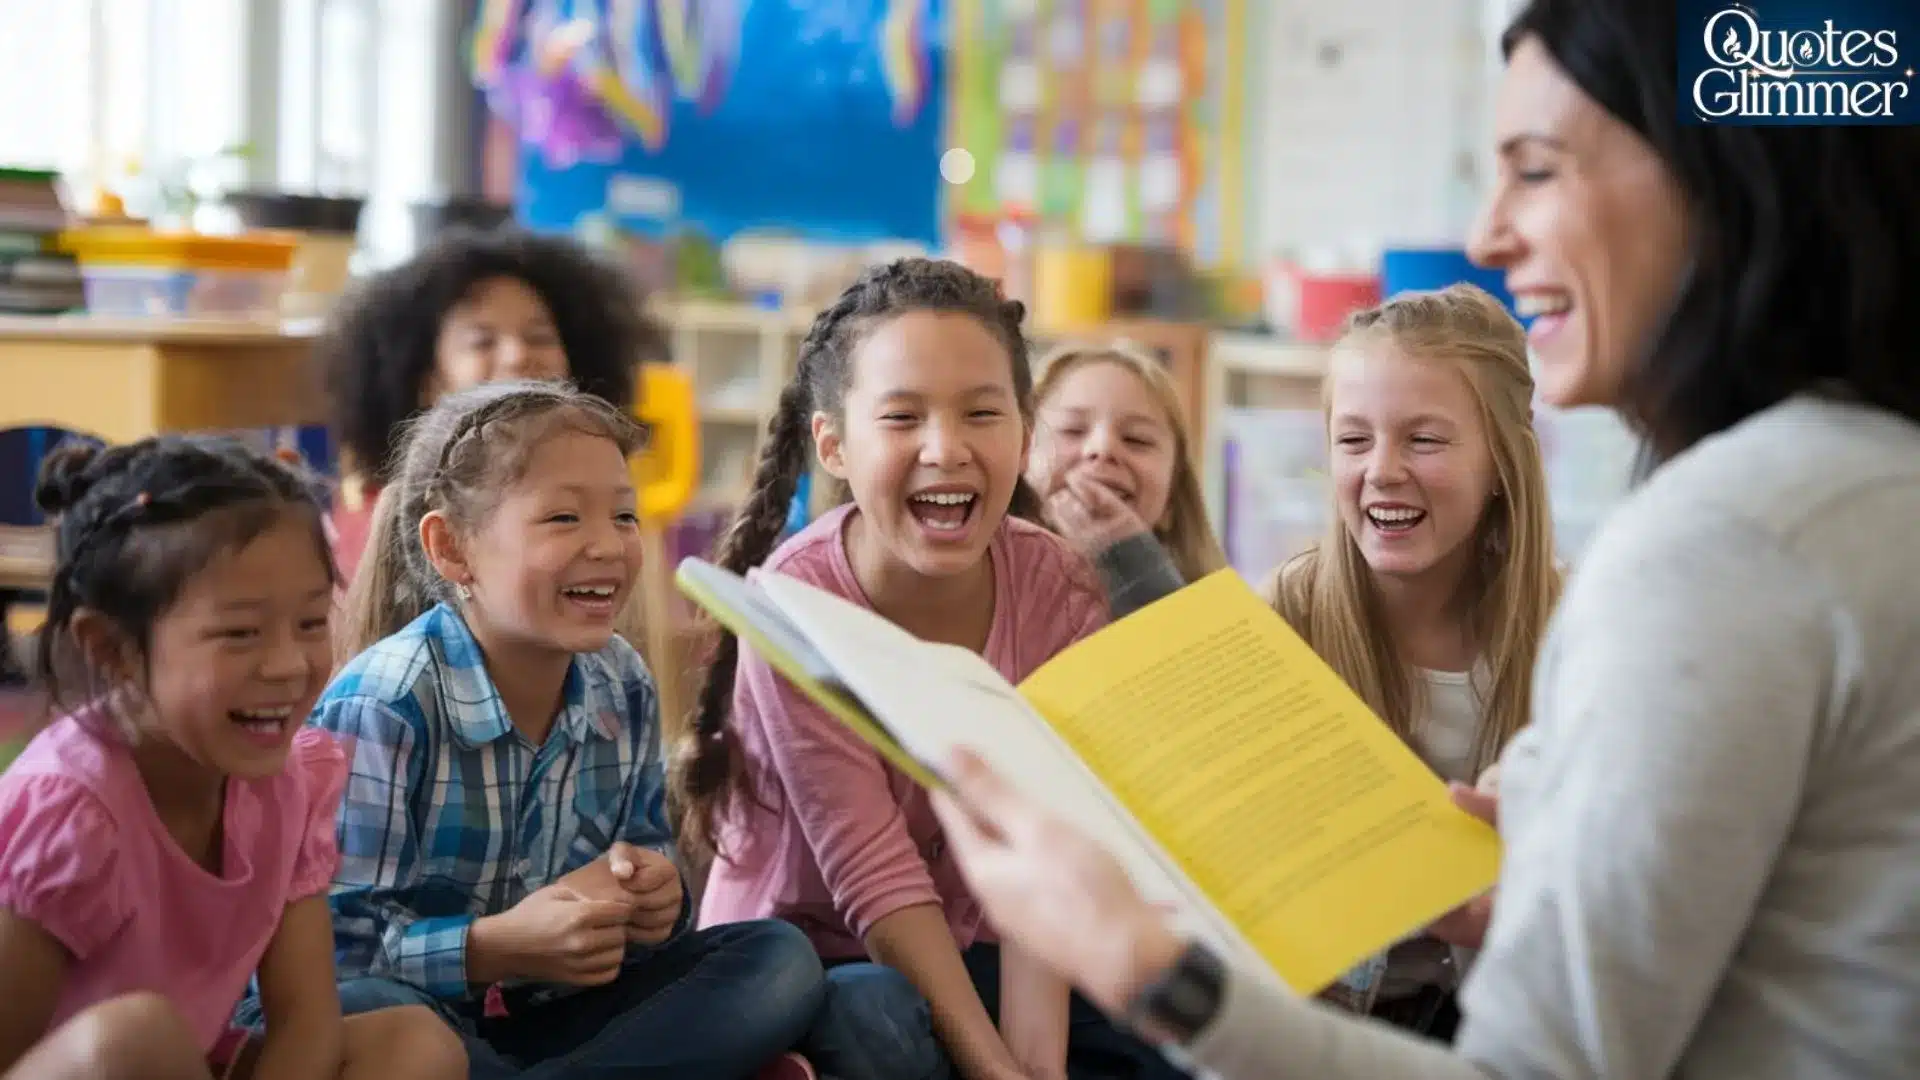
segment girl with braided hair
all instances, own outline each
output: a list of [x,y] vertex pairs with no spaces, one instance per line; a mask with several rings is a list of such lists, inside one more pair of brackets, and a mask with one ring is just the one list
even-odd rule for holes
[[691,1077],[715,1080],[792,1076],[805,1066],[786,1053],[814,1021],[824,993],[820,961],[796,927],[770,919],[695,930],[667,814],[658,694],[638,653],[615,633],[615,618],[634,588],[642,554],[628,460],[642,433],[622,409],[560,381],[496,381],[444,396],[405,431],[402,453],[377,504],[366,561],[348,594],[338,655],[351,656],[322,694],[310,721],[348,745],[353,777],[340,812],[341,861],[331,899],[342,1008],[351,1015],[403,1003],[430,1006],[466,1043],[474,1080],[568,1076]]
[[[785,573],[869,607],[921,638],[975,650],[1015,682],[1107,620],[1105,591],[1083,558],[1037,523],[1039,501],[1021,478],[1031,439],[1031,376],[1020,303],[1005,299],[993,282],[951,262],[907,258],[869,271],[816,319],[803,344],[797,375],[782,394],[748,501],[721,542],[715,559],[734,572]],[[925,792],[777,676],[764,660],[720,635],[677,777],[683,836],[713,856],[701,911],[702,924],[778,916],[805,929],[828,968],[826,1006],[803,1048],[823,1074],[848,1080],[958,1075],[970,1080],[1091,1075],[1129,1077],[1168,1067],[1144,1045],[1123,1034],[1025,955],[1001,950],[947,853]],[[815,454],[849,499],[774,549],[796,485]]]
[[[172,436],[106,449],[69,444],[45,461],[35,500],[57,520],[57,554],[39,673],[59,714],[0,778],[0,972],[13,992],[0,996],[0,1074],[8,1078],[210,1078],[215,1076],[459,1078],[467,1074],[462,1048],[425,1009],[393,1009],[343,1021],[334,986],[326,892],[337,862],[335,816],[348,772],[334,740],[301,725],[330,671],[328,619],[333,577],[316,496],[292,469],[229,439]],[[264,1040],[229,1025],[230,1013],[255,976],[267,1007]]]

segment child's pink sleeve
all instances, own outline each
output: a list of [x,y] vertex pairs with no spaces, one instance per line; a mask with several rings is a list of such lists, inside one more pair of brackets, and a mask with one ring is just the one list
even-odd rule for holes
[[736,724],[760,726],[772,768],[783,790],[782,812],[796,819],[834,905],[855,936],[863,939],[876,922],[906,907],[942,902],[929,868],[908,831],[902,807],[893,794],[882,758],[861,739],[773,671],[766,661],[742,645],[733,713]]
[[297,788],[305,793],[308,801],[288,894],[290,901],[326,893],[340,862],[337,839],[338,812],[349,769],[343,750],[328,731],[316,728],[303,728],[295,737],[288,759],[288,770],[298,781]]
[[127,885],[120,873],[118,852],[122,841],[109,814],[86,788],[72,779],[55,775],[34,775],[0,786],[0,907],[32,923],[61,942],[76,960],[84,960],[117,933],[132,912]]
[[1027,536],[1021,573],[1015,574],[1016,596],[1020,597],[1019,617],[1024,627],[1031,627],[1043,643],[1037,661],[1043,661],[1103,628],[1110,622],[1110,608],[1105,588],[1086,560],[1051,534],[1036,532]]

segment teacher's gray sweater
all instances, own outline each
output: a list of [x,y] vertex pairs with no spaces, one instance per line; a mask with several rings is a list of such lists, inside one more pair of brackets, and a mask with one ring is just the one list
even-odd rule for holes
[[1227,1080],[1656,1080],[1670,1076],[1735,1080],[1912,1080],[1920,1075],[1920,424],[1842,401],[1799,398],[1771,409],[1671,460],[1614,512],[1574,572],[1539,662],[1533,725],[1514,740],[1502,764],[1504,867],[1488,941],[1463,989],[1464,1024],[1451,1050],[1233,976],[1223,1012],[1192,1048],[1195,1062]]

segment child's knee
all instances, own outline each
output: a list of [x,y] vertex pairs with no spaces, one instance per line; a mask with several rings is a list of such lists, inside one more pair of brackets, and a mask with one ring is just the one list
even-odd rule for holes
[[100,1078],[189,1076],[206,1073],[205,1054],[191,1028],[168,1000],[158,994],[141,992],[114,998],[82,1011],[54,1032],[41,1048],[51,1060],[51,1072]]
[[400,1005],[348,1017],[346,1051],[349,1072],[358,1073],[360,1067],[374,1073],[418,1077],[428,1080],[456,1080],[467,1075],[468,1063],[465,1049],[458,1033],[433,1009],[420,1005]]
[[735,936],[732,946],[749,956],[754,973],[751,980],[762,994],[784,1000],[805,999],[816,1009],[824,993],[824,971],[816,950],[805,934],[793,925],[782,920],[767,919],[738,924],[729,928]]
[[826,1000],[805,1048],[824,1072],[851,1080],[870,1078],[900,1078],[906,1080],[944,1075],[948,1061],[933,1029],[930,1006],[914,984],[896,969],[879,964],[857,963],[836,968],[828,973]]

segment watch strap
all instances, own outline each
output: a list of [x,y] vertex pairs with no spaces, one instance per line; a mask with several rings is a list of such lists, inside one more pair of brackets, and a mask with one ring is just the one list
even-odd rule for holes
[[1173,965],[1137,993],[1127,1008],[1127,1021],[1138,1031],[1180,1046],[1190,1045],[1216,1018],[1224,1002],[1226,990],[1226,968],[1221,956],[1207,944],[1196,940],[1190,943]]

